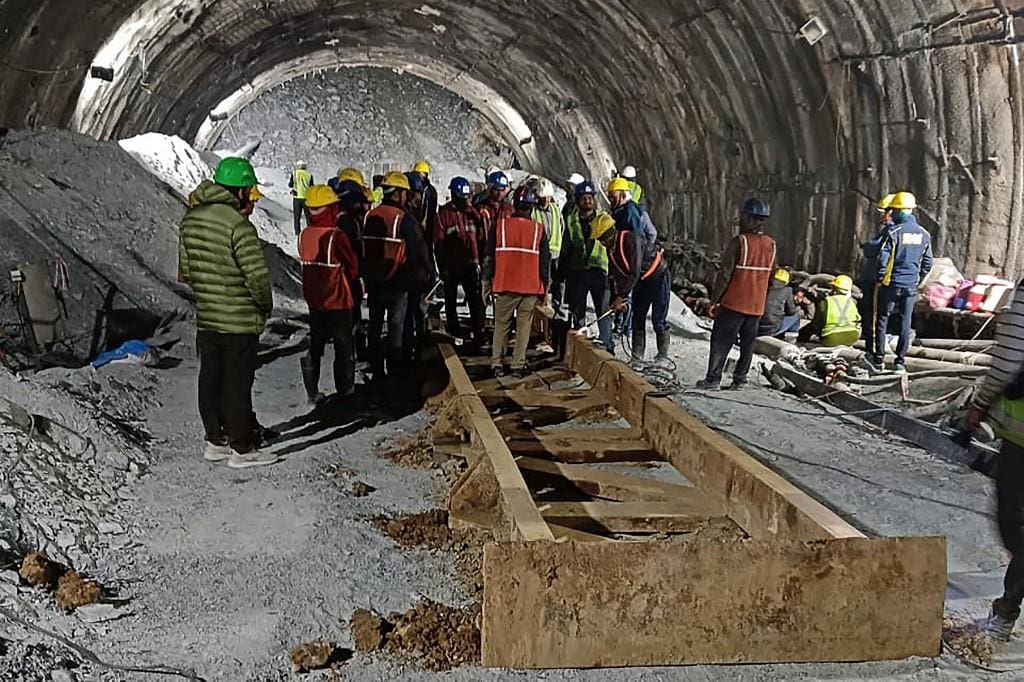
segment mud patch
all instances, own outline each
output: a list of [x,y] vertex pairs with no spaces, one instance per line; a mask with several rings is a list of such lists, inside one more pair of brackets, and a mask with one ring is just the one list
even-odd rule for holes
[[352,656],[352,651],[338,647],[332,643],[319,641],[298,645],[291,650],[290,655],[293,673],[301,673],[328,668],[336,669],[339,665],[349,660]]
[[395,447],[383,453],[383,457],[402,467],[421,469],[434,468],[436,464],[433,452],[432,436],[429,428],[417,433],[406,436],[399,440]]
[[102,596],[103,590],[97,582],[83,578],[78,572],[58,562],[53,561],[43,552],[36,551],[26,555],[19,570],[20,577],[34,587],[51,592],[58,607],[66,611],[97,602]]
[[[386,620],[365,610],[358,610],[352,617],[353,636],[365,646],[377,642],[377,647],[359,650],[371,651],[383,649],[403,658],[413,660],[429,670],[439,671],[479,662],[480,656],[479,604],[461,608],[444,605],[425,598],[405,613],[391,613]],[[356,633],[357,620],[360,628],[380,628],[387,633],[378,639],[374,633],[372,639],[366,639],[366,631]]]
[[376,488],[362,481],[355,481],[352,486],[352,493],[354,497],[365,497],[376,491]]
[[993,656],[993,640],[982,628],[978,622],[955,618],[945,618],[943,626],[943,641],[956,656],[976,665],[987,666],[991,664]]
[[448,513],[444,510],[433,510],[425,512],[390,518],[383,516],[374,517],[373,522],[376,528],[393,540],[400,546],[404,548],[411,548],[418,547],[430,549],[445,549],[451,544],[453,537],[452,533],[448,526]]
[[356,651],[365,653],[378,650],[384,645],[386,636],[390,631],[392,626],[380,616],[367,609],[357,609],[353,614],[350,620],[350,626]]
[[19,574],[29,585],[41,589],[52,590],[56,588],[59,580],[68,570],[66,566],[50,560],[44,552],[33,552],[26,555],[23,559]]
[[85,579],[76,571],[67,571],[59,580],[57,588],[53,595],[58,607],[66,611],[97,602],[102,595],[102,588],[94,581]]

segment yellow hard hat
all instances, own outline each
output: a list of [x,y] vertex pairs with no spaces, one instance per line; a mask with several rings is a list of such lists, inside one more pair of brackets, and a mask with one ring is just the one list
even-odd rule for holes
[[345,168],[339,171],[338,176],[338,180],[343,182],[346,181],[353,181],[364,187],[366,186],[365,178],[362,172],[357,169],[349,167],[350,168]]
[[590,227],[590,238],[594,240],[598,240],[610,230],[615,229],[615,221],[613,217],[606,213],[599,213],[592,221]]
[[778,268],[774,274],[774,279],[784,284],[789,284],[791,280],[791,276],[789,271],[783,268]]
[[403,172],[393,171],[387,174],[381,184],[381,187],[385,188],[410,190],[410,185],[408,179]]
[[339,202],[337,194],[328,185],[313,185],[308,191],[305,205],[309,208],[320,208],[334,204]]
[[840,274],[832,281],[832,288],[843,293],[849,293],[852,291],[853,285],[852,279],[848,275]]
[[411,171],[425,174],[429,174],[431,172],[431,168],[428,162],[424,160],[418,160],[413,167]]
[[877,207],[880,212],[884,212],[890,209],[893,201],[896,195],[891,193],[884,196],[879,202]]
[[607,188],[607,192],[612,193],[610,192],[623,191],[630,192],[632,188],[629,181],[627,179],[620,177],[616,177],[611,180]]
[[912,210],[917,208],[916,196],[909,192],[903,191],[895,194],[890,205],[890,208],[898,210]]
[[256,202],[264,198],[265,195],[259,190],[257,186],[253,186],[250,191],[250,199],[252,202]]

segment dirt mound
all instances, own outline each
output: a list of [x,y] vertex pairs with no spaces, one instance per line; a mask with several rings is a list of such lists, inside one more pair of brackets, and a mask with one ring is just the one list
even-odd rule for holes
[[448,525],[448,512],[443,510],[432,510],[430,511],[391,518],[380,516],[374,518],[374,524],[379,530],[392,539],[403,548],[421,547],[431,549],[442,549],[449,546],[453,537]]
[[42,552],[33,552],[26,555],[23,559],[19,574],[26,582],[34,587],[50,590],[55,589],[61,576],[68,571],[67,567],[51,560]]
[[338,647],[332,643],[320,641],[297,645],[290,652],[293,673],[303,673],[330,667],[334,668],[350,659],[352,655],[351,650]]
[[991,665],[993,654],[993,640],[981,627],[977,622],[954,618],[948,618],[944,620],[943,631],[943,640],[955,655],[969,662],[983,666]]
[[98,583],[94,581],[83,579],[79,572],[71,570],[67,572],[59,579],[58,584],[54,597],[58,607],[63,610],[72,610],[81,606],[94,603],[100,599],[102,591]]
[[352,627],[359,651],[373,651],[383,648],[397,655],[414,660],[430,670],[445,670],[480,661],[479,605],[456,608],[425,599],[403,614],[391,613],[386,620],[362,608],[353,614]]
[[383,453],[383,457],[393,462],[399,466],[411,468],[434,468],[436,464],[433,452],[432,435],[429,429],[402,438],[395,447]]

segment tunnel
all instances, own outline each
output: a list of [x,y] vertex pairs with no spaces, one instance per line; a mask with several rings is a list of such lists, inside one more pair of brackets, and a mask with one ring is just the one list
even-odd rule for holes
[[382,66],[426,78],[461,95],[499,128],[524,169],[558,179],[578,170],[600,182],[626,163],[637,166],[665,242],[678,261],[701,268],[698,245],[718,250],[733,233],[738,206],[748,196],[764,197],[773,205],[772,227],[783,263],[814,272],[855,268],[860,243],[876,226],[875,202],[885,192],[907,188],[918,196],[922,224],[932,232],[937,255],[950,256],[964,271],[1020,275],[1024,168],[1018,32],[1024,5],[1016,0],[694,0],[578,0],[495,3],[476,0],[400,0],[388,3],[336,0],[2,0],[0,125],[11,128],[60,126],[107,140],[153,131],[180,135],[203,149],[213,143],[223,122],[268,88],[315,71],[353,66]]

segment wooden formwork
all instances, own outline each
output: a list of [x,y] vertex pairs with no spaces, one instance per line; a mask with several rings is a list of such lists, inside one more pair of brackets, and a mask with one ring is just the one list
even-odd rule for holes
[[[945,538],[870,538],[663,396],[632,370],[578,336],[570,335],[566,365],[588,388],[550,390],[545,387],[559,372],[518,381],[494,380],[473,383],[451,345],[440,345],[450,376],[437,426],[437,445],[467,457],[470,466],[451,491],[449,503],[452,524],[491,528],[495,541],[485,547],[481,660],[489,667],[546,668],[753,662],[864,661],[935,655],[939,653],[946,580]],[[683,485],[595,469],[592,463],[669,461],[691,485]],[[627,428],[547,428],[554,423],[611,407],[631,425]]]

